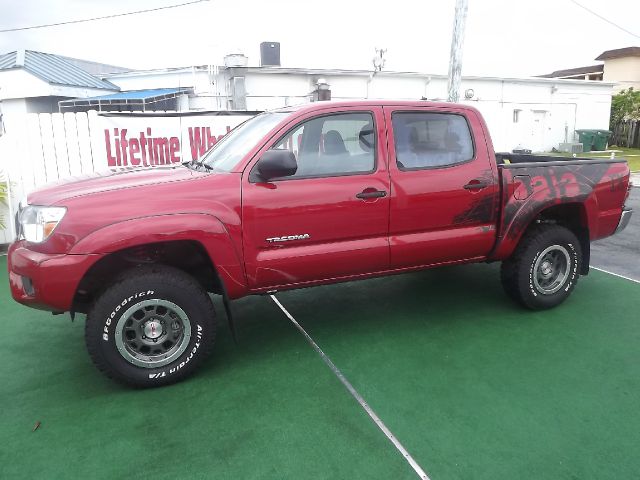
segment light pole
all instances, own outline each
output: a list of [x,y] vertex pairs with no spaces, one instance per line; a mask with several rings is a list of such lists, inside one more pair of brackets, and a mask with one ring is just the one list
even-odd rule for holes
[[458,102],[461,79],[462,58],[465,27],[467,12],[468,0],[456,0],[455,12],[451,46],[448,76],[448,102]]

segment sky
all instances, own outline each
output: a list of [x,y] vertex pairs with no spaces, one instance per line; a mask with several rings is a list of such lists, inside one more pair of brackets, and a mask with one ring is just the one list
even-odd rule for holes
[[[371,69],[375,46],[387,49],[385,70],[447,74],[455,0],[395,0],[391,2],[347,0],[284,1],[209,0],[201,3],[161,11],[92,22],[0,34],[0,54],[19,49],[36,50],[137,69],[163,68],[207,64],[221,64],[224,54],[241,52],[248,56],[250,65],[259,65],[259,45],[261,41],[281,42],[281,62],[284,67]],[[570,0],[469,0],[464,47],[462,75],[523,77],[549,73],[554,70],[595,64],[594,59],[605,50],[640,45],[640,6],[639,0],[578,0],[582,4],[638,36],[625,33],[582,9]],[[107,15],[182,3],[189,0],[0,0],[0,29],[27,26]]]

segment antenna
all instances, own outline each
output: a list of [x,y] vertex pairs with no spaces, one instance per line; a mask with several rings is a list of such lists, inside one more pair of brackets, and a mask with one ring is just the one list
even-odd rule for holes
[[375,72],[380,72],[384,68],[386,61],[385,55],[388,49],[382,48],[375,47],[375,55],[372,60],[373,66]]

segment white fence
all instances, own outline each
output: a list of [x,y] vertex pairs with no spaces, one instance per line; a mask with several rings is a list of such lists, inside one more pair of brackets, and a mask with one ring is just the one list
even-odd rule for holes
[[81,177],[100,170],[123,167],[141,168],[145,166],[178,163],[199,158],[234,126],[249,118],[248,114],[221,114],[211,113],[178,115],[174,114],[155,115],[143,114],[102,114],[92,111],[87,113],[41,114],[29,114],[16,121],[12,121],[10,130],[0,138],[0,170],[11,182],[11,204],[0,207],[6,228],[0,231],[0,243],[10,243],[14,237],[10,213],[16,211],[19,202],[31,191],[47,183],[70,177]]

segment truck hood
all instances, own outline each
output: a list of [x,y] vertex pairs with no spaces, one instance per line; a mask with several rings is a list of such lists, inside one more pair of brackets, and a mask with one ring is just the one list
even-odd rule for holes
[[110,170],[72,177],[49,184],[29,194],[27,201],[33,205],[49,205],[60,204],[69,199],[103,192],[182,181],[201,177],[208,174],[195,171],[180,165],[176,166]]

